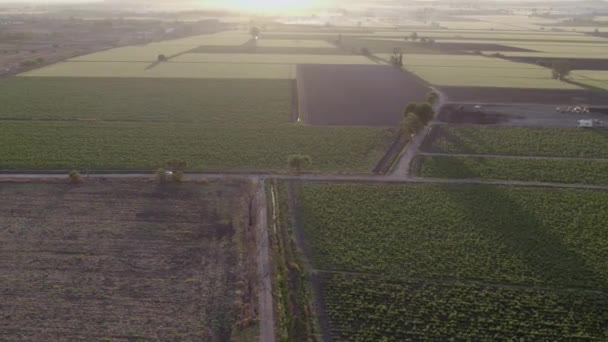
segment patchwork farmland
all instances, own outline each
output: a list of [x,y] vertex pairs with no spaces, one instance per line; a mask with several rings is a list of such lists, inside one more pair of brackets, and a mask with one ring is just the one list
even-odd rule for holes
[[[591,29],[561,29],[561,20],[529,13],[450,15],[427,20],[387,21],[377,18],[343,25],[307,25],[241,21],[233,30],[116,48],[80,56],[0,79],[0,226],[5,284],[0,340],[123,339],[233,341],[577,340],[608,340],[608,279],[605,223],[608,219],[608,92],[605,83],[607,38]],[[248,26],[260,24],[256,35]]]

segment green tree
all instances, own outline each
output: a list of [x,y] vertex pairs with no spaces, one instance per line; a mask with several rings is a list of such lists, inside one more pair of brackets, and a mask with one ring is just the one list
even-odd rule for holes
[[303,169],[311,165],[312,164],[312,160],[310,156],[301,154],[293,154],[295,155],[290,155],[288,158],[288,165],[290,169],[296,171],[296,173],[300,173]]
[[552,75],[554,79],[564,80],[570,73],[572,69],[570,62],[566,60],[561,60],[553,62],[552,67]]
[[411,103],[406,106],[404,113],[404,116],[407,116],[407,114],[411,113],[415,114],[424,125],[425,125],[433,119],[434,113],[433,109],[430,103]]
[[187,162],[184,161],[180,159],[172,159],[165,162],[165,167],[170,170],[173,171],[183,171],[185,170],[187,166]]
[[165,166],[157,170],[156,175],[157,180],[161,183],[174,182],[179,182],[183,181],[184,175],[184,171],[187,166],[187,162],[180,159],[172,159],[165,162]]
[[80,173],[76,170],[73,170],[68,173],[68,178],[70,183],[74,184],[78,184],[82,181]]
[[419,131],[424,127],[424,125],[416,114],[412,113],[407,113],[402,120],[400,127],[402,133],[409,135],[415,134]]
[[257,27],[252,27],[250,30],[250,35],[251,35],[253,39],[257,39],[259,37],[260,33],[260,29]]
[[394,48],[393,50],[393,54],[390,59],[391,63],[392,64],[397,67],[402,67],[403,65],[403,54],[401,48]]
[[160,183],[166,183],[170,181],[170,173],[164,168],[160,168],[155,172],[156,180]]
[[427,103],[431,104],[431,105],[436,103],[439,99],[439,95],[435,92],[433,91],[428,94],[427,95]]

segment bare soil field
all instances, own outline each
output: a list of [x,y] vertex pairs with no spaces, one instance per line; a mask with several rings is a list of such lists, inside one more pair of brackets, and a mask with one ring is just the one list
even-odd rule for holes
[[513,104],[485,104],[478,107],[477,109],[475,104],[448,104],[442,107],[438,120],[452,124],[500,125],[511,126],[546,127],[566,128],[571,127],[578,127],[578,120],[585,119],[591,119],[603,122],[608,124],[608,115],[601,112],[592,111],[589,113],[564,113],[556,111],[556,105],[528,104],[521,105]]
[[248,208],[246,200],[250,185],[244,182],[159,185],[142,181],[108,181],[79,185],[59,183],[0,183],[0,341],[97,341],[101,340],[230,341],[255,313],[252,294],[247,299],[249,282],[246,269],[256,269],[245,262]]
[[415,76],[408,72],[400,70],[390,66],[378,65],[358,65],[354,66],[338,65],[299,65],[297,71],[297,82],[299,109],[299,116],[305,123],[313,125],[368,126],[395,126],[400,122],[404,108],[410,102],[423,101],[429,90],[427,86]]
[[566,105],[608,105],[608,92],[603,91],[581,90],[570,90],[530,89],[487,87],[456,87],[448,86],[441,88],[451,102],[466,102],[470,103],[474,102],[485,103],[524,103]]

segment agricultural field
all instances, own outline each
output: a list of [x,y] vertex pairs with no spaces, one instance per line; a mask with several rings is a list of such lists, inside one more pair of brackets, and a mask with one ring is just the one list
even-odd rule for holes
[[608,216],[608,192],[539,189],[482,185],[428,185],[303,184],[298,186],[299,224],[315,269],[320,270],[321,299],[332,339],[369,341],[451,337],[504,339],[515,338],[551,339],[557,336],[594,340],[606,340],[608,318],[602,309],[608,302],[608,275],[604,263],[608,238],[603,228]]
[[503,40],[527,42],[590,42],[607,43],[608,39],[573,32],[569,33],[567,32],[553,33],[533,31],[534,32],[506,31],[470,30],[404,30],[406,31],[378,32],[373,36],[363,36],[367,39],[375,39],[384,40],[388,39],[401,40],[415,32],[421,37],[437,39],[476,40],[491,40],[498,43]]
[[425,101],[429,88],[414,76],[409,73],[390,66],[382,65],[360,66],[310,65],[299,65],[297,73],[298,107],[298,113],[303,122],[315,125],[368,126],[381,126],[394,127],[398,126],[403,116],[403,110],[408,103]]
[[224,46],[232,46],[241,45],[247,43],[251,38],[250,34],[244,30],[242,31],[228,31],[212,34],[200,35],[158,42],[159,45],[176,46]]
[[161,186],[147,182],[132,180],[128,182],[87,182],[79,186],[62,183],[0,184],[0,256],[2,303],[0,322],[3,341],[116,340],[237,340],[246,333],[250,339],[257,334],[255,324],[241,332],[242,321],[256,318],[246,316],[254,302],[253,295],[244,288],[251,274],[245,270],[250,266],[243,253],[246,245],[247,204],[241,197],[250,191],[250,185],[244,182],[233,182]]
[[441,178],[503,180],[508,180],[581,184],[608,184],[608,160],[585,160],[565,159],[565,160],[514,158],[454,156],[437,156],[421,155],[413,165],[413,172],[419,176],[433,178]]
[[473,87],[442,87],[441,90],[448,97],[449,101],[455,102],[472,103],[504,103],[527,104],[535,105],[542,104],[555,106],[572,105],[579,105],[583,103],[590,105],[608,105],[608,92],[599,92],[581,88],[577,89],[545,89],[523,88],[485,87],[471,86]]
[[129,46],[112,49],[74,58],[69,60],[73,62],[149,62],[149,63],[157,61],[158,55],[163,54],[167,56],[172,56],[196,48],[196,45],[185,46],[183,45],[170,45],[151,43],[151,44],[140,46]]
[[603,264],[608,252],[603,246],[608,243],[603,224],[608,217],[608,193],[570,190],[556,191],[510,187],[457,185],[306,185],[299,188],[302,229],[309,243],[313,261],[318,270],[363,272],[396,279],[416,277],[431,279],[471,279],[518,284],[549,284],[557,286],[605,288],[608,284],[608,271]]
[[574,81],[589,86],[606,90],[608,90],[608,71],[602,70],[603,71],[593,70],[576,70],[571,73],[570,78]]
[[18,77],[52,77],[103,78],[165,78],[174,79],[178,78],[205,79],[278,79],[295,79],[295,66],[287,64],[264,64],[242,63],[191,63],[187,64],[177,63],[162,63],[150,68],[150,63],[122,62],[63,62],[27,72]]
[[[579,58],[602,59],[608,52],[608,39],[604,42],[528,42],[504,40],[505,41],[496,41],[492,39],[484,40],[468,40],[446,39],[437,39],[434,44],[441,46],[448,44],[461,44],[465,46],[479,43],[478,47],[466,49],[472,52],[478,50],[488,54],[499,53],[504,56],[515,57],[563,58]],[[500,50],[494,49],[488,44],[493,44],[503,46]]]
[[[608,52],[608,39],[605,43],[599,44],[588,44],[568,43],[552,44],[542,43],[536,44],[532,43],[520,44],[513,42],[504,43],[504,44],[515,48],[536,50],[531,52],[525,51],[499,51],[502,55],[510,57],[535,57],[540,59],[545,58],[560,58],[564,59],[573,58],[604,59]],[[488,49],[484,49],[483,53],[491,54],[498,51],[488,51]]]
[[243,63],[162,63],[145,72],[147,78],[184,78],[207,79],[222,79],[245,80],[249,79],[264,80],[284,80],[295,79],[295,66],[287,64],[265,64]]
[[309,154],[313,160],[312,171],[371,172],[392,140],[394,133],[388,129],[356,127],[315,127],[291,123],[291,81],[281,80],[100,79],[90,79],[34,78],[21,78],[4,79],[0,84],[3,105],[0,115],[4,120],[0,128],[0,169],[155,169],[169,159],[179,158],[187,161],[191,170],[286,170],[288,156],[297,153]]
[[335,46],[327,41],[323,40],[289,40],[281,39],[277,40],[273,39],[261,39],[256,42],[257,47],[278,47],[301,48],[335,48]]
[[578,86],[552,79],[550,69],[530,64],[512,62],[502,59],[479,56],[424,55],[405,55],[404,57],[405,68],[433,85],[442,86],[462,86],[518,88],[557,89],[578,89]]
[[158,55],[163,54],[168,57],[183,53],[201,46],[237,46],[245,43],[251,38],[247,33],[229,32],[223,32],[221,33],[196,36],[141,45],[123,47],[112,49],[70,59],[70,61],[89,62],[153,62],[157,61]]
[[422,147],[424,152],[498,155],[562,157],[589,158],[608,158],[608,131],[601,129],[551,128],[496,127],[455,127],[435,126]]
[[608,337],[605,327],[608,317],[605,307],[608,303],[608,296],[604,293],[577,292],[541,289],[512,288],[488,285],[453,285],[421,281],[394,282],[376,278],[332,274],[324,277],[322,281],[328,307],[328,317],[332,323],[331,334],[336,340],[378,341],[433,340],[442,340],[448,337],[460,340],[510,340],[514,339],[561,340],[603,340]]
[[378,64],[367,57],[360,55],[331,55],[327,54],[319,55],[295,54],[245,54],[197,53],[187,53],[171,60],[171,62],[180,63],[242,63],[255,64],[259,63],[266,64],[342,64],[346,65],[355,64],[365,65],[372,64]]

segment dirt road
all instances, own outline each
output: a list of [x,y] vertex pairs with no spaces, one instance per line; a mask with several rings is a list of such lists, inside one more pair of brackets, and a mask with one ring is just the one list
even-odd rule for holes
[[[551,188],[578,189],[601,190],[608,190],[608,185],[573,184],[517,181],[497,181],[474,179],[461,179],[415,178],[406,178],[402,176],[352,175],[328,174],[280,174],[238,173],[187,173],[184,178],[191,181],[233,179],[249,179],[253,181],[266,179],[289,180],[305,182],[320,182],[353,183],[357,182],[366,183],[391,184],[466,184],[489,185],[502,185]],[[67,174],[0,174],[0,181],[50,181],[67,180]],[[152,174],[89,174],[85,181],[89,180],[116,179],[153,179]]]
[[270,246],[268,232],[267,205],[266,193],[263,179],[257,179],[257,188],[255,196],[256,220],[257,252],[256,259],[259,290],[258,292],[259,308],[260,342],[275,342],[274,324],[275,320],[272,292],[272,275],[270,259]]

